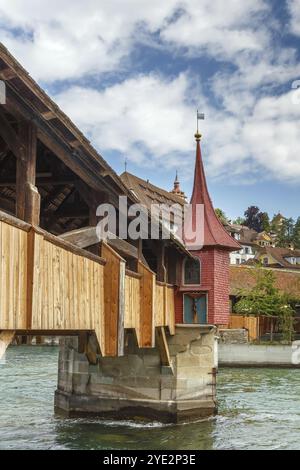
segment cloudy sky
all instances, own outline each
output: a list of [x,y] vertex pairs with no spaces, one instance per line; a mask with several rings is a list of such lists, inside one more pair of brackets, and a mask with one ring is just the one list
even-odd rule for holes
[[300,91],[292,88],[293,81],[300,80],[300,0],[151,0],[51,0],[0,0],[0,39],[41,85],[88,136],[94,145],[119,174],[123,171],[125,157],[128,161],[128,170],[170,190],[177,168],[183,189],[190,195],[192,182],[195,145],[194,140],[196,108],[205,113],[206,119],[201,124],[203,154],[211,193],[215,206],[222,207],[230,217],[240,216],[248,205],[255,204],[272,214],[280,210],[287,216],[300,216]]

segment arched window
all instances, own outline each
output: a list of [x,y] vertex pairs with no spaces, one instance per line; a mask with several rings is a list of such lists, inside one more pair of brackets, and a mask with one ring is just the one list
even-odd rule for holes
[[199,285],[200,283],[200,260],[198,259],[186,259],[184,263],[184,284],[187,285]]

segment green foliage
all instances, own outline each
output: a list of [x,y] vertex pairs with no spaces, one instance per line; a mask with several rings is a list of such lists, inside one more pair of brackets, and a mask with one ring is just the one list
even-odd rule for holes
[[255,285],[251,290],[241,289],[238,293],[239,300],[234,307],[234,312],[245,315],[254,315],[277,316],[279,319],[281,329],[285,341],[291,341],[293,335],[294,311],[286,295],[283,294],[275,285],[275,274],[270,270],[265,270],[262,268],[258,268],[251,273],[255,279]]
[[283,220],[281,225],[275,230],[276,236],[276,245],[282,247],[287,247],[294,242],[294,220],[291,218]]
[[261,226],[262,230],[268,233],[270,232],[271,227],[270,220],[269,216],[267,212],[260,212]]
[[219,219],[223,224],[224,222],[224,224],[229,222],[227,217],[225,213],[222,209],[218,208],[216,208],[215,211],[216,214]]
[[296,249],[300,249],[300,218],[299,216],[294,226],[293,231],[292,237],[292,241]]
[[234,224],[241,225],[245,225],[245,218],[239,217],[232,222]]
[[[276,246],[286,248],[292,245],[297,249],[300,249],[300,218],[299,216],[296,222],[291,218],[285,218],[279,214],[275,215],[271,221],[267,212],[263,212],[256,206],[251,206],[244,212],[245,218],[239,217],[232,222],[235,224],[244,225],[257,231],[258,232],[264,231],[268,233],[272,232],[275,236]],[[220,211],[220,219],[222,214],[226,217],[224,213],[217,208],[216,212],[219,217],[217,210]]]
[[269,216],[267,212],[261,212],[259,208],[256,206],[251,206],[244,212],[245,218],[245,224],[246,226],[259,232],[265,231],[268,232],[270,231],[270,221]]

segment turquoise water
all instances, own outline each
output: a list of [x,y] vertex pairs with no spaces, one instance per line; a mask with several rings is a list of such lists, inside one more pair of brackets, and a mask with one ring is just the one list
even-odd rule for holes
[[21,346],[8,348],[5,361],[0,362],[0,449],[170,449],[300,449],[300,370],[284,369],[221,369],[218,376],[219,415],[214,419],[200,423],[176,426],[162,426],[157,423],[145,426],[129,423],[122,424],[90,419],[62,419],[53,415],[53,399],[56,386],[58,348]]

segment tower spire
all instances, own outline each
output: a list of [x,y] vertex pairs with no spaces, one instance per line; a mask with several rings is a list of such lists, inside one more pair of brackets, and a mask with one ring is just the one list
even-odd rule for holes
[[178,170],[176,170],[176,174],[174,182],[174,187],[172,191],[169,191],[173,194],[175,194],[182,198],[182,199],[186,200],[186,196],[184,192],[185,191],[181,191],[180,184],[178,176]]
[[195,135],[196,143],[196,156],[193,191],[190,204],[192,205],[193,214],[196,214],[196,208],[198,204],[204,206],[204,218],[203,222],[204,226],[204,246],[217,247],[233,251],[240,249],[240,245],[229,235],[222,225],[215,213],[208,189],[206,179],[202,157],[200,144],[201,136],[199,132],[198,121],[200,119],[204,119],[204,114],[200,115],[197,110],[197,131]]

